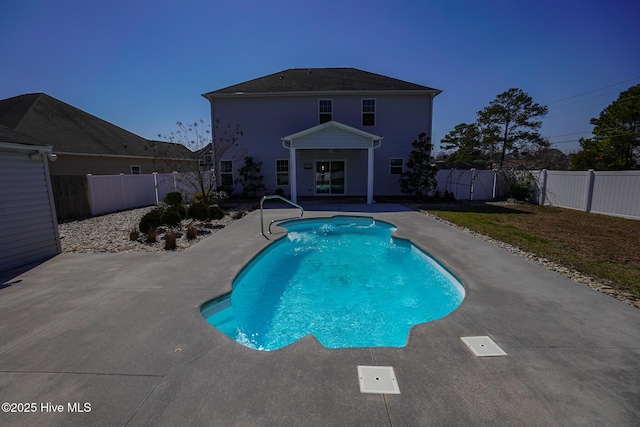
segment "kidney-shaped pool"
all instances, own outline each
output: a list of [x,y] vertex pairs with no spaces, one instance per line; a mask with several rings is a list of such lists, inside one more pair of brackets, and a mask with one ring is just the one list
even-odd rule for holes
[[209,323],[239,343],[254,349],[267,351],[282,348],[309,334],[313,334],[323,346],[330,348],[369,347],[377,346],[400,347],[405,346],[412,326],[444,317],[460,305],[465,295],[464,288],[456,278],[425,252],[408,241],[390,237],[396,228],[391,224],[368,217],[337,216],[328,218],[294,220],[281,223],[289,232],[286,236],[267,247],[243,269],[233,282],[232,292],[203,305],[201,312]]

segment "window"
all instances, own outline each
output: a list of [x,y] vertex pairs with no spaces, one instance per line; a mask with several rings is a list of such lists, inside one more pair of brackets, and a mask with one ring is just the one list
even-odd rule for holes
[[230,160],[220,160],[220,176],[221,180],[220,182],[220,186],[227,187],[233,186],[233,162]]
[[329,100],[319,100],[319,124],[321,124],[332,120],[332,100],[328,99]]
[[131,174],[134,175],[140,175],[141,173],[141,167],[138,165],[131,165]]
[[281,160],[276,160],[276,182],[278,186],[285,185],[289,185],[289,159],[283,159]]
[[401,158],[391,158],[390,161],[390,167],[389,171],[390,175],[398,175],[402,174],[403,170],[403,159]]
[[375,99],[362,99],[362,126],[375,126]]

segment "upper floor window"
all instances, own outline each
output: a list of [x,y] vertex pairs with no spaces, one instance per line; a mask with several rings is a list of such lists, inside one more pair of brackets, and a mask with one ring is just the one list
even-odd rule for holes
[[277,159],[276,162],[276,182],[278,186],[285,185],[289,185],[289,159]]
[[230,160],[220,160],[220,186],[226,187],[233,186],[233,162]]
[[322,99],[318,101],[319,113],[319,124],[321,124],[332,120],[332,100],[328,99]]
[[375,103],[376,99],[362,99],[362,126],[375,126],[375,110],[376,106]]
[[392,175],[398,175],[402,174],[403,170],[403,159],[401,158],[391,158],[390,161],[390,166],[389,173]]
[[138,165],[131,165],[131,174],[134,175],[140,175],[141,173],[141,167]]

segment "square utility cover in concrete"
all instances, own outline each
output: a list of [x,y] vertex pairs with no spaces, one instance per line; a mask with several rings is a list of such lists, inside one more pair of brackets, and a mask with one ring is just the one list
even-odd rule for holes
[[395,394],[400,394],[399,388],[393,367],[389,366],[357,366],[361,393]]
[[502,350],[490,337],[486,336],[480,336],[476,337],[461,337],[461,339],[469,348],[476,356],[505,356],[508,354]]

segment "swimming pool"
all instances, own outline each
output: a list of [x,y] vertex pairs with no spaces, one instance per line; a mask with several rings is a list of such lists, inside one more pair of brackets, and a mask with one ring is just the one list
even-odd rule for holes
[[368,217],[338,216],[329,218],[293,220],[281,223],[289,232],[286,236],[267,247],[243,269],[233,282],[232,292],[205,304],[200,311],[208,322],[239,343],[258,350],[273,350],[284,347],[309,334],[313,334],[323,346],[330,348],[365,347],[376,346],[399,347],[405,346],[412,326],[444,317],[460,305],[465,295],[464,289],[458,280],[426,253],[408,241],[390,237],[396,228],[391,224]]

